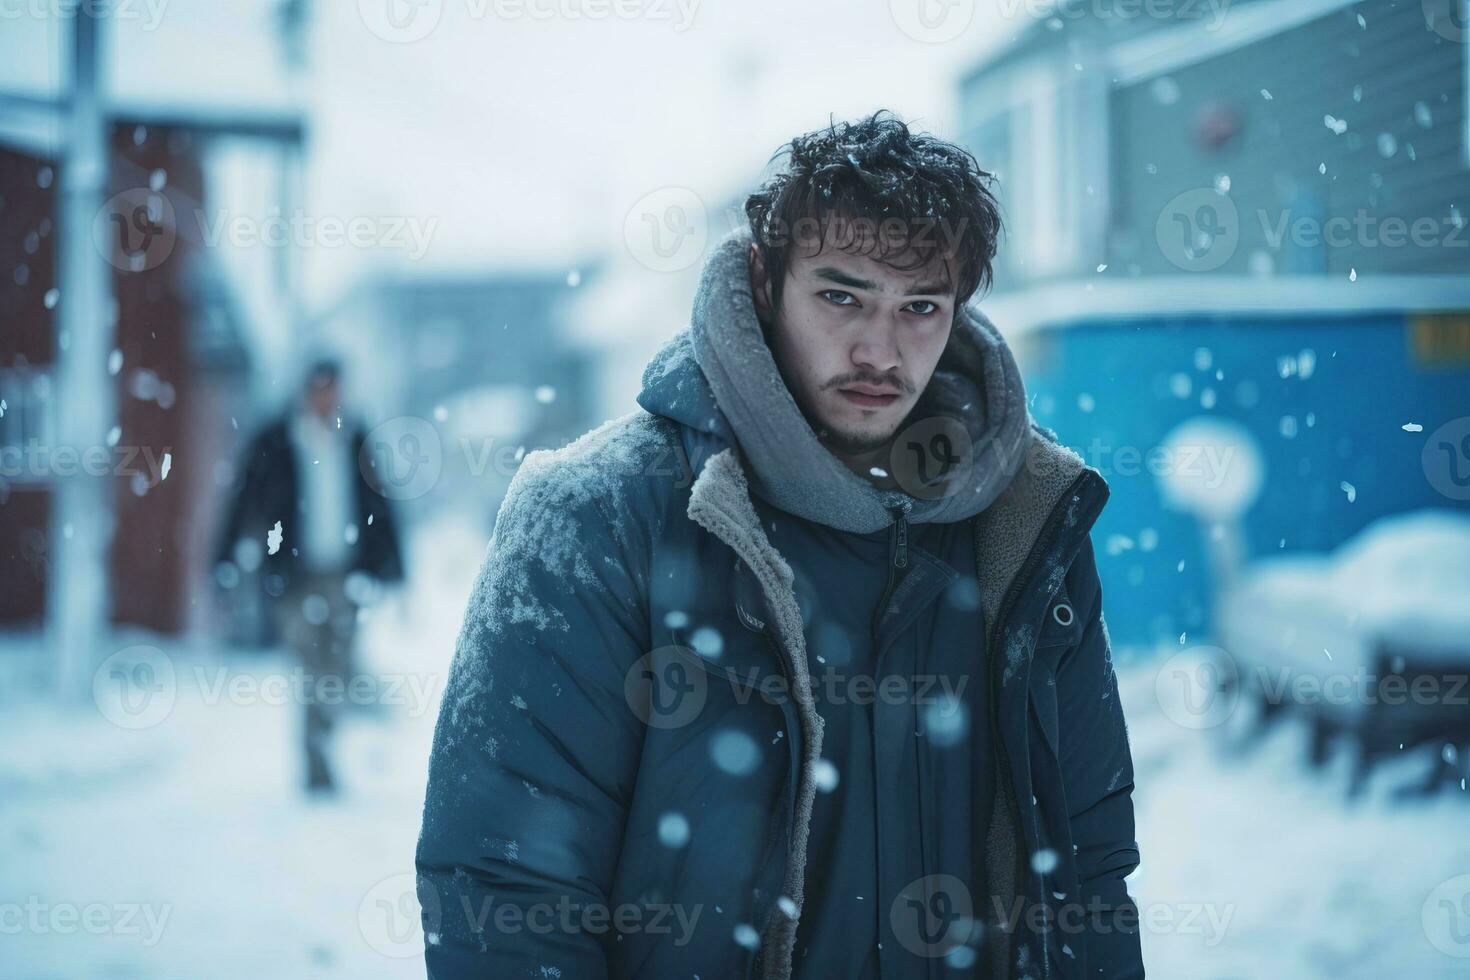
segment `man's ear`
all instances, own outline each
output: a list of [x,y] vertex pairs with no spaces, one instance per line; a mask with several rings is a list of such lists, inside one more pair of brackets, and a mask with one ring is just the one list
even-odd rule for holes
[[758,318],[764,325],[774,322],[773,308],[771,300],[771,283],[762,253],[758,244],[752,243],[748,250],[747,262],[752,296]]

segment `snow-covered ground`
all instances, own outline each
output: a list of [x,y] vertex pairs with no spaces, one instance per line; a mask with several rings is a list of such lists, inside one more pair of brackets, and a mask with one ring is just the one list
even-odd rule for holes
[[1346,796],[1350,755],[1345,746],[1321,772],[1306,767],[1308,736],[1303,724],[1288,720],[1242,751],[1228,749],[1219,729],[1193,730],[1174,724],[1157,705],[1153,670],[1135,668],[1120,675],[1137,773],[1136,804],[1142,863],[1130,880],[1146,924],[1143,945],[1149,975],[1166,978],[1319,978],[1377,980],[1386,977],[1441,978],[1470,977],[1470,793],[1452,785],[1431,799],[1396,800],[1396,791],[1420,783],[1434,762],[1432,748],[1409,752],[1376,768],[1362,797],[1349,803]]
[[[337,800],[311,803],[301,798],[295,750],[299,708],[257,696],[220,696],[213,686],[221,676],[260,679],[285,670],[281,660],[221,660],[208,654],[169,648],[178,693],[166,717],[146,729],[121,729],[93,709],[26,708],[3,719],[0,741],[0,978],[84,978],[422,977],[412,895],[412,865],[429,741],[448,656],[484,536],[456,532],[417,542],[421,575],[412,598],[380,608],[367,626],[367,649],[375,669],[418,680],[423,696],[408,690],[380,717],[354,717],[338,742],[347,791]],[[1145,917],[1144,947],[1150,976],[1166,978],[1430,978],[1470,976],[1470,946],[1470,876],[1470,846],[1470,795],[1456,788],[1428,801],[1394,802],[1393,788],[1417,780],[1429,763],[1427,751],[1390,762],[1377,772],[1361,800],[1346,802],[1344,758],[1320,773],[1305,769],[1305,732],[1287,723],[1245,753],[1224,751],[1219,731],[1193,731],[1174,725],[1156,704],[1151,669],[1124,667],[1123,686],[1139,778],[1138,831],[1144,858],[1133,887]]]

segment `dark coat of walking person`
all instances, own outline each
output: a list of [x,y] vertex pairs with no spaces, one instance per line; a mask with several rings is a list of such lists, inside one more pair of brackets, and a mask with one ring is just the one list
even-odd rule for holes
[[[1030,417],[1020,371],[999,331],[968,300],[989,274],[999,215],[969,154],[881,115],[793,140],[788,166],[747,201],[749,221],[707,255],[689,327],[670,339],[647,366],[636,408],[557,450],[529,453],[506,494],[462,628],[432,750],[417,862],[429,977],[657,978],[1006,978],[1112,980],[1143,977],[1137,910],[1124,881],[1139,861],[1131,796],[1134,774],[1090,533],[1110,493],[1102,476]],[[904,216],[898,249],[864,251],[872,243],[882,216]],[[781,236],[811,216],[822,237]]]
[[234,562],[243,540],[249,553],[260,557],[259,571],[271,621],[303,674],[303,683],[292,688],[303,692],[302,747],[307,791],[324,794],[338,788],[328,749],[333,724],[346,700],[344,688],[354,675],[353,649],[359,606],[375,584],[401,581],[403,566],[394,513],[372,466],[363,459],[364,431],[342,416],[340,367],[335,361],[321,360],[310,367],[300,397],[249,441],[238,469],[239,477],[220,538],[218,562]]

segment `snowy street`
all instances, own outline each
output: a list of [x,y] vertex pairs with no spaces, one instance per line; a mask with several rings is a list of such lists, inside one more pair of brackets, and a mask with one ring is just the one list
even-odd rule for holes
[[[448,530],[415,542],[421,559],[436,555],[409,603],[390,603],[376,612],[364,635],[370,662],[386,676],[412,675],[429,695],[421,700],[408,683],[385,716],[353,716],[338,743],[347,787],[339,799],[306,803],[298,790],[294,749],[299,709],[253,696],[243,679],[282,673],[282,660],[217,660],[173,649],[179,692],[168,718],[146,729],[124,731],[87,705],[70,714],[32,706],[8,715],[0,748],[1,977],[31,980],[90,978],[422,977],[423,967],[412,896],[413,860],[429,741],[447,660],[479,551],[473,532]],[[1306,769],[1306,729],[1288,722],[1239,757],[1223,751],[1219,732],[1193,732],[1172,723],[1157,706],[1153,670],[1136,662],[1121,677],[1138,777],[1138,833],[1144,861],[1131,883],[1146,925],[1143,946],[1150,975],[1165,978],[1428,978],[1464,976],[1467,964],[1432,946],[1425,921],[1449,950],[1470,956],[1470,940],[1440,919],[1467,889],[1431,894],[1440,883],[1470,871],[1470,798],[1456,787],[1426,801],[1393,802],[1392,791],[1422,776],[1431,759],[1417,752],[1376,771],[1362,800],[1346,802],[1346,753],[1319,773]],[[220,695],[220,667],[245,696]]]

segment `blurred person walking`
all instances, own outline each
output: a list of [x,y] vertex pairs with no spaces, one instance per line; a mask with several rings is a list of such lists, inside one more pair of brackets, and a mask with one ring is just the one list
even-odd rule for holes
[[394,514],[371,467],[360,463],[365,434],[360,424],[342,418],[341,366],[326,357],[310,365],[300,397],[253,438],[247,447],[219,545],[218,562],[234,563],[252,549],[244,542],[266,540],[262,580],[273,625],[303,671],[303,743],[307,792],[332,793],[338,787],[328,753],[329,736],[352,675],[357,611],[376,582],[398,582],[404,573]]

